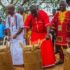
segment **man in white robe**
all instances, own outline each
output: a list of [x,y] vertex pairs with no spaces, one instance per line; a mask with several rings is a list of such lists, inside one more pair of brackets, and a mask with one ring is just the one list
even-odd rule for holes
[[21,41],[23,44],[24,46],[25,44],[25,39],[23,37],[24,32],[23,31],[23,26],[24,22],[23,24],[23,18],[20,14],[16,13],[15,12],[15,7],[13,5],[9,5],[8,7],[7,5],[7,9],[8,15],[6,20],[6,24],[7,34],[9,38],[10,44],[11,42],[11,47],[10,48],[12,57],[13,65],[20,65],[24,64],[23,57],[23,51],[21,47],[20,46],[19,42]]

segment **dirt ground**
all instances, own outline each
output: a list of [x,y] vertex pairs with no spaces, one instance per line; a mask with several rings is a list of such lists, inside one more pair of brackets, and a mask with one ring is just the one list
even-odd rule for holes
[[[63,70],[63,65],[56,65],[56,66],[49,68],[43,70]],[[15,70],[24,70],[24,67],[15,67]]]

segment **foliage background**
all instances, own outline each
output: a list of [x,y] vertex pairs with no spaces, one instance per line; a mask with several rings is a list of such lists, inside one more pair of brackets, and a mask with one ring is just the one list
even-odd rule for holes
[[[16,8],[16,10],[19,5],[20,5],[24,7],[25,11],[27,11],[29,6],[34,3],[35,4],[39,6],[40,8],[40,4],[43,2],[45,2],[47,4],[51,4],[53,6],[50,8],[56,8],[57,7],[60,0],[11,0],[10,4],[14,4]],[[1,0],[0,1],[0,17],[3,17],[3,19],[5,15],[6,16],[5,6],[1,3]],[[8,1],[10,0],[6,0]]]

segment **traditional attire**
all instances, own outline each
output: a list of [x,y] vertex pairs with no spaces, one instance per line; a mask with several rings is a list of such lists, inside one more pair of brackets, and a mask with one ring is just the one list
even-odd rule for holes
[[10,49],[12,57],[13,65],[20,65],[24,64],[23,59],[23,52],[21,51],[23,51],[21,47],[20,46],[19,42],[22,42],[25,46],[25,39],[23,37],[24,32],[22,30],[21,34],[18,35],[16,39],[13,39],[12,36],[16,34],[18,32],[19,28],[23,28],[23,19],[21,15],[17,13],[16,13],[12,16],[9,15],[6,20],[6,28],[9,29],[10,29],[11,40],[10,41],[11,45]]
[[67,46],[67,44],[70,40],[70,11],[67,11],[61,12],[60,11],[56,13],[52,21],[53,24],[54,22],[54,27],[56,31],[56,45],[61,47],[58,48],[61,48],[59,50],[61,59],[64,60],[63,52],[62,51],[61,46],[63,46],[65,49]]
[[[29,44],[29,38],[31,34],[31,30],[28,31],[26,37],[27,35],[26,44]],[[28,14],[24,13],[22,14],[24,15],[22,15],[24,19],[23,18],[24,22],[24,24],[27,18]]]
[[22,17],[23,15],[23,18],[24,22],[25,22],[28,15],[29,14],[23,13]]
[[[46,30],[49,24],[49,19],[47,15],[44,11],[41,10],[38,11],[38,17],[34,17],[34,16],[32,16],[32,14],[29,15],[25,23],[25,28],[31,28],[32,31],[30,40],[32,44],[38,44],[39,39],[43,43],[41,45],[42,66],[44,66],[44,67],[48,67],[52,65],[55,64],[55,55],[54,55],[53,45],[51,44],[51,40],[44,40],[46,38],[47,33]],[[42,41],[43,41],[43,42]],[[49,44],[48,43],[49,43]],[[48,44],[48,45],[47,45]]]

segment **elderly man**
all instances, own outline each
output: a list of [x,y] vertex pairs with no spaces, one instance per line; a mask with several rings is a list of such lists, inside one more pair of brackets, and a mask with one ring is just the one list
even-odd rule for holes
[[23,54],[22,49],[19,44],[20,40],[24,45],[25,43],[25,41],[23,37],[23,25],[24,21],[23,23],[23,18],[20,14],[16,13],[15,12],[15,7],[13,5],[9,5],[8,7],[7,5],[7,11],[8,15],[6,20],[6,24],[7,34],[9,38],[11,45],[10,49],[11,51],[13,63],[15,65],[20,65],[24,64],[23,59]]

